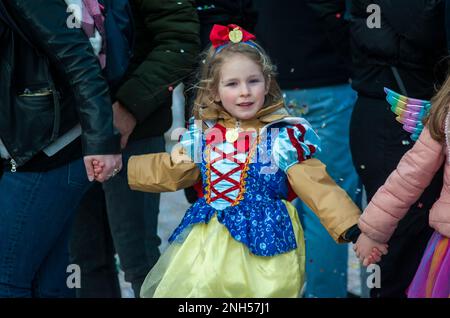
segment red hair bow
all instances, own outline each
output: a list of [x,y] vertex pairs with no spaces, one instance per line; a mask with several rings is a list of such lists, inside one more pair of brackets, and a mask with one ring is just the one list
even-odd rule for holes
[[250,40],[254,40],[257,38],[253,34],[249,33],[239,26],[235,24],[230,24],[226,26],[215,24],[212,29],[210,33],[210,39],[214,48],[217,48],[230,42],[237,43],[242,42],[246,42]]

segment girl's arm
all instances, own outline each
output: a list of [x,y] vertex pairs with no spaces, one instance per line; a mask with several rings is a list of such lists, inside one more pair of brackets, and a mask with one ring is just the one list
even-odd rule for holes
[[273,144],[273,158],[278,167],[284,171],[292,188],[297,195],[319,218],[321,222],[335,241],[340,242],[349,242],[343,237],[349,229],[357,224],[360,214],[360,210],[352,201],[345,191],[336,184],[326,171],[326,166],[321,162],[313,157],[316,153],[320,152],[320,140],[311,125],[304,118],[299,118],[291,120],[291,124],[281,128]]
[[347,230],[357,223],[360,215],[360,210],[353,202],[344,190],[338,186],[326,171],[326,166],[317,159],[312,158],[301,162],[290,167],[287,171],[288,179],[293,190],[298,196],[319,218],[321,222],[335,241],[340,243],[345,242],[343,236]]
[[200,179],[200,169],[188,157],[181,154],[177,156],[171,155],[167,153],[159,153],[155,154],[151,154],[135,156],[130,157],[128,164],[128,182],[131,189],[147,192],[167,192],[176,191],[194,185]]
[[400,221],[409,209],[411,205],[415,203],[429,184],[441,166],[445,157],[442,144],[432,139],[429,130],[425,127],[419,138],[412,149],[409,150],[401,159],[397,167],[388,178],[385,183],[376,193],[368,205],[360,219],[359,224],[361,231],[374,240],[383,243],[388,241]]

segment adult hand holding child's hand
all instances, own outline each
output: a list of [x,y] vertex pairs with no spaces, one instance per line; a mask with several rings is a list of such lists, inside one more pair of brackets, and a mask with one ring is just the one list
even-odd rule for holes
[[86,169],[87,175],[90,182],[94,180],[101,182],[107,181],[110,178],[118,173],[122,168],[122,154],[115,154],[113,155],[92,155],[84,157],[84,162]]

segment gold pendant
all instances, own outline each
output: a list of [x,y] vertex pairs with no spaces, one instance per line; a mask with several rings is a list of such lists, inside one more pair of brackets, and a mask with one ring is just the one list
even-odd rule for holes
[[232,143],[233,143],[237,140],[239,136],[238,129],[227,129],[225,136],[227,142]]

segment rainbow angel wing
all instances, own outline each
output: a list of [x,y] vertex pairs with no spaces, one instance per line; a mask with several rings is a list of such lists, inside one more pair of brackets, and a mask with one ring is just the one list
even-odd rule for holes
[[396,92],[385,87],[384,90],[387,94],[386,99],[391,106],[391,111],[397,115],[396,120],[402,124],[403,124],[403,129],[411,133],[411,139],[416,141],[423,129],[423,125],[422,120],[430,111],[431,105],[430,101],[418,99],[410,98],[397,93]]

